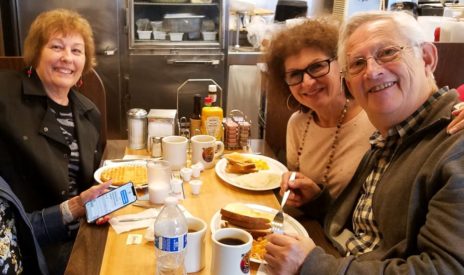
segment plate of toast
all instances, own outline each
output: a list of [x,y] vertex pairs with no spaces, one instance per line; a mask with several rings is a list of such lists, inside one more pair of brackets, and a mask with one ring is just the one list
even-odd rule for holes
[[146,161],[140,160],[142,161],[136,161],[116,163],[112,163],[101,167],[97,169],[94,173],[94,178],[96,182],[101,183],[105,182],[111,179],[113,183],[110,185],[117,187],[122,185],[130,181],[133,183],[135,188],[142,188],[146,187],[148,182],[147,175]]
[[217,175],[224,181],[232,185],[246,190],[259,191],[271,190],[280,187],[281,178],[282,174],[288,170],[283,164],[271,158],[262,155],[248,154],[233,152],[235,153],[225,154],[223,158],[216,163],[215,170]]
[[[271,234],[271,222],[278,210],[266,206],[255,204],[236,202],[238,203],[229,203],[214,214],[210,223],[210,228],[213,233],[218,229],[229,227],[235,227],[243,229],[249,232],[254,238],[250,256],[250,260],[254,262],[260,263],[264,262],[263,258],[265,253],[265,246],[267,241],[264,237],[268,234]],[[297,235],[305,237],[309,237],[308,233],[300,223],[292,217],[284,213],[284,232],[287,234]]]

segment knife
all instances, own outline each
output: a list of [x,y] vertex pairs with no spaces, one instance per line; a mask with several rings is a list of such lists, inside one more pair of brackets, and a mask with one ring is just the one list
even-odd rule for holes
[[139,161],[147,160],[145,159],[112,159],[107,161],[112,162],[118,163],[122,162],[126,162]]
[[137,221],[149,219],[155,219],[155,217],[139,217],[137,218],[127,218],[119,219],[118,222],[128,222]]

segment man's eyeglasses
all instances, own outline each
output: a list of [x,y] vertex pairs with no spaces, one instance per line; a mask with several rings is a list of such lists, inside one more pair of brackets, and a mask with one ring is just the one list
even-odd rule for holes
[[401,51],[406,48],[402,46],[387,46],[389,47],[382,48],[378,50],[371,56],[367,58],[363,57],[356,58],[352,59],[348,58],[347,62],[347,66],[346,70],[349,76],[353,76],[357,75],[365,70],[367,66],[368,59],[372,58],[380,65],[391,62],[396,61],[401,57]]
[[330,63],[336,58],[334,57],[308,65],[305,69],[301,70],[294,70],[285,72],[285,81],[288,86],[291,86],[299,84],[303,81],[304,75],[305,73],[312,77],[313,79],[321,77],[328,74],[330,71]]

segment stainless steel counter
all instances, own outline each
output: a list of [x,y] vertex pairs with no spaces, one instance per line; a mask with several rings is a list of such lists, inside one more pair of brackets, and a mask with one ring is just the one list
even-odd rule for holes
[[227,56],[227,63],[229,66],[232,65],[255,65],[260,62],[262,62],[262,59],[263,53],[259,51],[254,50],[252,47],[241,47],[238,51],[233,49],[229,49]]
[[256,64],[262,62],[263,53],[255,50],[251,47],[241,46],[237,52],[232,46],[227,53],[227,61],[228,97],[227,110],[240,109],[252,123],[251,132],[251,138],[262,138],[261,132],[258,121],[259,121],[259,112],[262,101],[261,80],[261,73],[260,68]]

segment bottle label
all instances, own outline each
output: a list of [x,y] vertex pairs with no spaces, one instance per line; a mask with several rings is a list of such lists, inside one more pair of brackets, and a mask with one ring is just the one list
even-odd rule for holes
[[187,241],[187,234],[182,235],[170,237],[166,237],[160,236],[155,235],[154,241],[155,247],[163,251],[168,252],[179,252],[183,251],[186,247]]
[[216,103],[217,99],[217,97],[216,93],[211,93],[208,95],[211,99],[212,103]]
[[209,135],[217,137],[219,132],[221,125],[222,127],[221,123],[220,118],[216,116],[210,116],[212,117],[208,117],[205,122],[206,134]]
[[200,131],[201,127],[201,120],[199,119],[190,119],[190,132],[191,136],[197,135],[202,133]]

